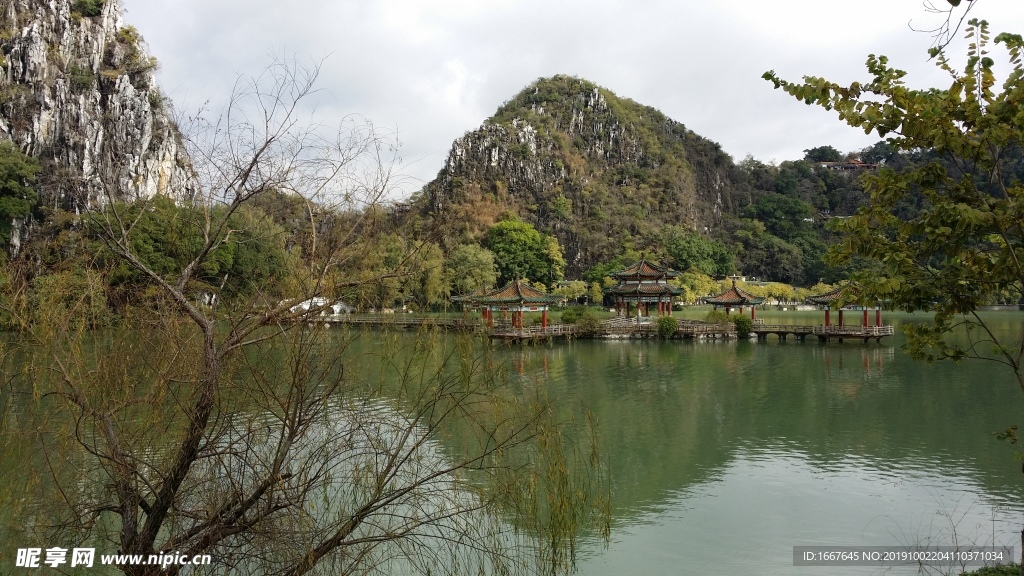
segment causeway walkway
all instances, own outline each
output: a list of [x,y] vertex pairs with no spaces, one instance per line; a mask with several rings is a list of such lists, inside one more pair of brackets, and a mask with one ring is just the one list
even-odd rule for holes
[[[512,326],[510,322],[498,320],[488,329],[479,317],[443,317],[407,314],[342,314],[321,316],[316,320],[334,324],[385,328],[418,329],[424,326],[433,326],[468,332],[486,332],[491,339],[513,342],[532,342],[558,339],[654,337],[659,334],[655,317],[618,317],[602,320],[592,330],[583,331],[579,325],[555,323],[545,327],[534,325],[518,328]],[[761,341],[774,334],[779,340],[784,341],[791,337],[803,342],[810,335],[822,342],[833,340],[839,341],[859,339],[867,342],[873,339],[878,342],[881,338],[894,335],[894,326],[840,326],[773,324],[755,323],[751,331]],[[688,339],[737,338],[736,328],[732,323],[712,324],[699,321],[680,319],[674,337]]]

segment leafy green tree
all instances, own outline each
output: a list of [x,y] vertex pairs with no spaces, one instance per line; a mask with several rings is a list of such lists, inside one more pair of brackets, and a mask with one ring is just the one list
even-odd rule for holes
[[493,253],[499,274],[499,282],[504,283],[520,278],[534,280],[549,286],[561,279],[565,264],[561,251],[556,239],[541,234],[530,224],[517,219],[507,219],[496,224],[489,229],[484,239],[483,245]]
[[813,215],[812,208],[806,203],[793,197],[777,193],[763,194],[756,202],[744,211],[744,215],[749,218],[758,220],[764,224],[768,232],[790,243],[795,239],[809,234]]
[[662,339],[667,339],[672,337],[675,333],[678,327],[678,320],[671,316],[662,316],[657,319],[656,324],[658,336]]
[[698,303],[700,298],[713,294],[719,290],[719,285],[712,277],[695,270],[689,270],[680,274],[675,283],[684,290],[681,299],[688,304],[694,304]]
[[583,274],[583,279],[592,282],[600,282],[606,287],[614,285],[614,281],[610,278],[612,274],[640,260],[642,256],[640,252],[632,249],[626,248],[618,256],[607,262],[595,265]]
[[562,283],[551,292],[553,293],[562,296],[568,301],[573,302],[588,294],[587,285],[585,282],[576,280]]
[[403,289],[404,299],[412,302],[421,308],[438,307],[447,303],[450,295],[449,286],[445,277],[444,266],[445,262],[443,252],[437,244],[430,242],[418,242],[413,245],[405,269],[407,270]]
[[679,270],[695,269],[709,275],[728,275],[734,271],[734,256],[723,244],[677,226],[671,226],[664,229],[662,242],[671,260],[672,266]]
[[[971,42],[964,71],[956,71],[942,51],[932,50],[937,66],[953,77],[948,89],[914,90],[905,85],[906,72],[890,67],[885,56],[867,58],[870,80],[843,86],[810,76],[798,84],[784,81],[769,72],[764,77],[796,98],[834,110],[847,124],[888,138],[887,143],[896,151],[932,150],[933,160],[900,172],[886,168],[864,178],[871,202],[851,218],[836,222],[844,240],[832,251],[833,262],[842,264],[861,257],[873,265],[855,276],[867,301],[886,300],[905,310],[925,310],[935,312],[934,323],[908,327],[909,349],[914,356],[925,359],[982,357],[1009,365],[1024,391],[1024,349],[1019,342],[1000,342],[995,346],[978,346],[978,342],[992,339],[984,318],[976,314],[976,309],[1006,293],[1023,292],[1024,224],[1019,206],[1024,191],[1019,182],[1006,179],[1007,158],[1018,156],[1024,137],[1024,73],[1021,57],[1024,44],[1019,34],[1000,34],[994,41],[1006,47],[1011,72],[1001,86],[996,81],[994,60],[988,56],[989,31],[987,22],[972,19],[967,30]],[[909,198],[920,198],[922,209],[909,218],[901,218],[896,207]],[[948,337],[962,327],[969,336],[966,343]]]
[[604,293],[600,282],[590,282],[588,293],[588,297],[591,305],[603,305],[604,299]]
[[21,152],[12,142],[4,141],[0,143],[0,240],[10,241],[13,221],[27,217],[38,200],[38,195],[32,186],[41,167],[36,159]]
[[494,288],[497,278],[494,254],[488,250],[475,244],[463,244],[456,247],[451,251],[445,264],[446,272],[449,279],[451,293],[458,294],[469,294]]
[[838,150],[831,146],[826,145],[804,150],[804,160],[808,162],[838,162],[842,160],[842,155]]
[[563,278],[566,264],[563,255],[561,247],[557,239],[554,236],[544,235],[544,259],[547,265],[546,275],[541,276],[539,279],[547,285],[552,286]]
[[[188,285],[190,291],[205,292],[233,299],[252,296],[256,291],[279,298],[286,296],[289,285],[285,280],[296,264],[292,255],[286,251],[286,232],[258,209],[250,206],[242,206],[227,216],[221,207],[209,210],[209,217],[226,217],[226,226],[219,241],[197,268]],[[201,224],[207,216],[207,212],[194,205],[178,205],[167,197],[159,196],[150,200],[127,204],[116,203],[113,208],[122,211],[122,216],[133,223],[125,232],[125,236],[141,263],[159,274],[173,275],[199,255],[204,246]],[[107,268],[106,281],[113,291],[111,297],[117,306],[154,287],[154,279],[100,244],[97,261],[99,266]],[[106,216],[101,213],[88,214],[89,233],[96,243],[103,236]]]
[[764,225],[759,220],[743,219],[733,233],[738,257],[738,268],[745,274],[798,285],[804,281],[803,261],[805,256],[798,247],[767,232]]

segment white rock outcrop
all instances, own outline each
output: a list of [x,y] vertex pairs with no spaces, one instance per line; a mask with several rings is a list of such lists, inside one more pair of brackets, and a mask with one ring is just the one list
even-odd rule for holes
[[164,194],[181,201],[195,194],[189,163],[176,128],[169,116],[169,105],[152,78],[156,62],[147,53],[136,30],[124,24],[118,0],[105,0],[99,14],[90,17],[75,10],[72,0],[8,0],[0,18],[0,49],[3,57],[0,69],[0,137],[14,141],[23,151],[39,158],[44,168],[37,187],[44,204],[76,211],[104,204],[109,200],[127,200]]

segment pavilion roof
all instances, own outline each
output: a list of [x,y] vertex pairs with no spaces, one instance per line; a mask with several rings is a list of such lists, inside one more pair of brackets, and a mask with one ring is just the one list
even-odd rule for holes
[[643,257],[641,260],[619,271],[612,274],[612,276],[620,279],[625,278],[639,277],[644,278],[663,278],[668,277],[673,278],[679,276],[678,272],[670,268],[656,264]]
[[606,290],[608,294],[626,295],[671,295],[676,296],[682,294],[682,289],[668,284],[657,284],[622,283]]
[[535,288],[525,281],[517,279],[503,287],[486,293],[454,297],[454,301],[466,301],[475,304],[503,304],[510,303],[533,304],[551,304],[560,301],[563,297],[546,293]]
[[725,291],[715,296],[706,297],[703,299],[705,303],[715,305],[726,305],[731,306],[744,305],[754,305],[761,304],[765,299],[755,296],[737,287],[734,279],[733,285]]
[[855,284],[848,284],[836,288],[822,294],[809,296],[805,301],[811,304],[831,306],[836,303],[850,303],[858,298],[860,290]]

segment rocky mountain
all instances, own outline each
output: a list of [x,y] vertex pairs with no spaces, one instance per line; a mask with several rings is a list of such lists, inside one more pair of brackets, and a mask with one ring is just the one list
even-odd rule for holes
[[575,274],[620,253],[625,247],[641,250],[654,243],[664,225],[674,225],[705,234],[720,226],[724,218],[749,202],[750,192],[744,176],[719,145],[700,136],[656,110],[618,96],[587,81],[573,77],[559,76],[537,80],[501,107],[495,115],[478,128],[454,142],[442,172],[417,195],[414,206],[449,243],[477,240],[497,219],[511,212],[543,231],[556,236],[564,250],[568,274]]
[[101,204],[109,197],[127,199],[165,194],[181,199],[194,194],[178,132],[168,116],[169,105],[153,81],[156,60],[147,54],[139,32],[124,23],[118,0],[0,0],[0,138],[12,140],[25,152],[40,159],[44,168],[37,188],[43,204],[73,210]]

